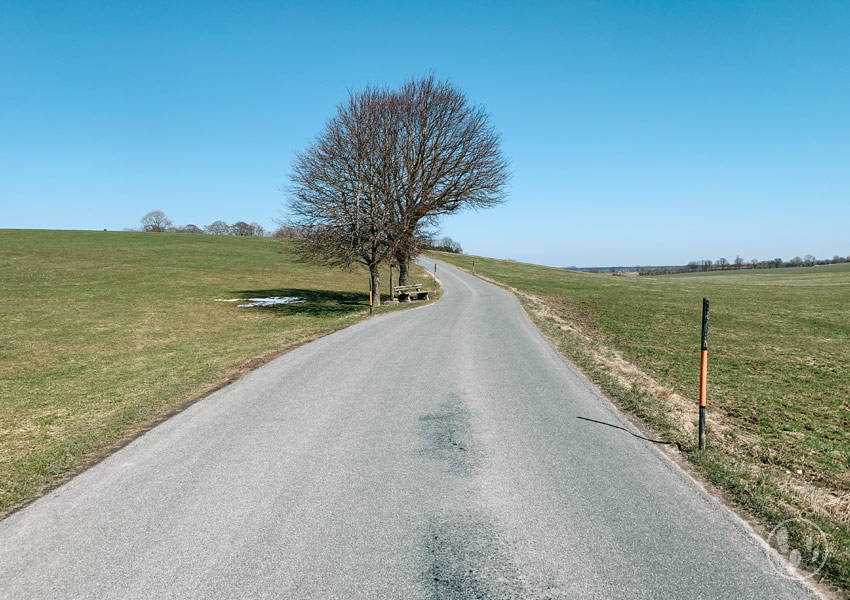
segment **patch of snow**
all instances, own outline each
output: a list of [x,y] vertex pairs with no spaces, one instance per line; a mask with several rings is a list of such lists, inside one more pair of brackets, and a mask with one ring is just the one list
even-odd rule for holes
[[237,305],[237,307],[254,307],[259,306],[264,307],[283,304],[298,303],[302,303],[306,301],[298,297],[268,297],[264,298],[252,298],[246,299],[251,303]]
[[296,303],[302,303],[306,301],[298,297],[267,297],[263,298],[254,298],[214,299],[214,301],[221,302],[235,302],[246,301],[251,302],[248,304],[241,304],[236,306],[239,307],[272,306],[274,305]]

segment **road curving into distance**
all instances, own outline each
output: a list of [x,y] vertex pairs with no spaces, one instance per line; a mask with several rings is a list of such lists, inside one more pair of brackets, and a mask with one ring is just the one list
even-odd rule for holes
[[443,300],[420,309],[379,316],[296,349],[183,411],[63,486],[0,522],[0,598],[357,598],[442,599],[490,598],[673,599],[797,599],[817,597],[800,581],[782,576],[762,544],[737,517],[707,494],[647,440],[628,432],[632,429],[601,394],[545,341],[510,293],[440,263],[437,273],[446,288]]

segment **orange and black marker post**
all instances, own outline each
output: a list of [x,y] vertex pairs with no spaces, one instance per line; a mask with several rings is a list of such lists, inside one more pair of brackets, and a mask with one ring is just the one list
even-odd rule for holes
[[704,451],[705,447],[706,402],[707,392],[707,369],[708,347],[707,343],[708,331],[709,299],[704,297],[703,304],[701,347],[700,393],[699,396],[699,449]]

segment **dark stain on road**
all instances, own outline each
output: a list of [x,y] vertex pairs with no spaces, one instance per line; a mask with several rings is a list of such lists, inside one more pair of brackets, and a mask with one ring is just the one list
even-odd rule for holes
[[447,469],[454,474],[466,476],[472,475],[481,465],[481,450],[475,442],[469,413],[459,394],[450,394],[437,412],[426,414],[420,417],[421,433],[426,442],[423,452],[430,457],[444,462]]
[[449,518],[431,519],[427,544],[431,565],[428,574],[432,590],[431,597],[435,600],[483,599],[507,599],[528,598],[527,584],[518,573],[510,558],[510,553],[490,522],[477,513],[457,514]]
[[454,482],[454,505],[429,519],[425,547],[427,551],[427,567],[424,574],[434,600],[509,599],[540,597],[529,593],[529,587],[512,560],[508,543],[482,509],[473,500],[478,494],[476,475],[480,473],[485,451],[475,438],[471,417],[461,394],[449,394],[440,405],[439,410],[420,416],[421,434],[425,442],[422,452],[438,462],[446,478]]

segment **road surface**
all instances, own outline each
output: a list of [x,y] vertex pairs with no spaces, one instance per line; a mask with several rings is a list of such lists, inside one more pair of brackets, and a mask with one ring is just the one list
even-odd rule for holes
[[586,379],[567,363],[537,331],[512,294],[441,264],[437,271],[446,291],[440,303],[377,317],[297,349],[188,408],[45,497],[0,522],[0,598],[373,598],[426,599],[459,598],[704,599],[795,599],[816,597],[798,581],[783,577],[749,529],[665,458],[653,443],[629,433],[630,426]]

